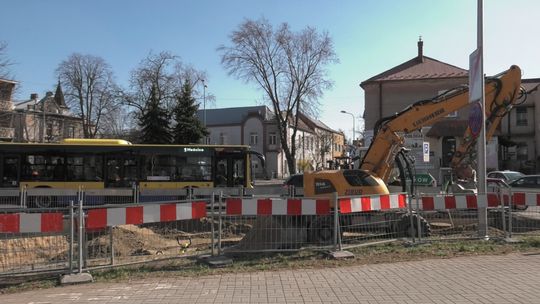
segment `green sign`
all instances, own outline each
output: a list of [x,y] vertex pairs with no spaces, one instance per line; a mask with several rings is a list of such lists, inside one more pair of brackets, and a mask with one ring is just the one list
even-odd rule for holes
[[415,177],[415,184],[421,186],[429,186],[433,185],[434,179],[430,174],[425,173],[423,174],[416,174]]

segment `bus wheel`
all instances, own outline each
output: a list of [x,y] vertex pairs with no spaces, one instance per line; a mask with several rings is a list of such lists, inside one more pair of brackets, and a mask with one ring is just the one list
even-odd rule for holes
[[29,202],[29,207],[32,208],[51,208],[53,204],[53,198],[49,196],[38,196],[36,197],[32,197]]

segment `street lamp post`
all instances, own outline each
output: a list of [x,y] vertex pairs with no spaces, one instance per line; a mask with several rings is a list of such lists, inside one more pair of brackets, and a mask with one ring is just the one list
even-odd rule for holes
[[202,79],[203,87],[203,123],[206,128],[206,104],[205,91],[207,87],[207,86],[204,79]]
[[356,136],[355,131],[355,118],[354,114],[351,113],[344,110],[341,110],[341,113],[348,114],[352,116],[353,120],[353,126],[352,135],[353,133],[351,144],[354,144],[355,136]]

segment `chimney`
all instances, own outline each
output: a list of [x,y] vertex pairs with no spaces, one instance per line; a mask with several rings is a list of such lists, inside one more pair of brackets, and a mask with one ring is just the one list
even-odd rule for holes
[[46,91],[46,97],[50,97],[53,96],[53,92],[52,91],[48,91],[47,93]]
[[419,40],[417,44],[418,46],[418,57],[421,62],[423,62],[423,43],[422,38],[423,37],[419,36]]
[[36,100],[38,99],[38,95],[37,93],[33,93],[31,94],[30,95],[30,100]]

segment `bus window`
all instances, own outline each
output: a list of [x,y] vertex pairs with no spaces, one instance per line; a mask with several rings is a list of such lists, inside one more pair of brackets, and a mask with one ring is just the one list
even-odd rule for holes
[[124,157],[120,156],[116,157],[112,156],[107,158],[106,165],[107,174],[106,179],[106,187],[129,187],[138,180],[138,163],[135,157],[128,156]]
[[67,174],[68,180],[72,180],[77,181],[85,180],[84,175],[84,170],[83,163],[84,165],[84,160],[82,156],[77,157],[73,156],[68,156],[67,159]]
[[15,187],[18,185],[19,157],[17,157],[5,156],[3,159],[2,166],[3,170],[2,175],[2,187]]
[[220,187],[227,187],[228,185],[227,181],[228,181],[227,159],[222,159],[217,162],[216,170],[215,185],[215,186]]
[[66,160],[68,165],[66,166],[67,172],[67,177],[69,181],[102,181],[102,158],[94,155],[90,155],[88,156],[68,156]]
[[244,159],[233,159],[233,186],[239,186],[244,185],[245,181],[245,163]]
[[137,168],[138,166],[137,159],[133,157],[132,158],[128,158],[124,159],[123,168],[124,166],[124,181],[129,182],[127,183],[131,184],[131,182],[136,182],[138,179]]
[[181,179],[187,181],[212,181],[211,170],[211,157],[201,156],[203,157],[187,157],[185,167],[182,168],[182,174]]
[[106,179],[107,185],[115,186],[119,184],[121,180],[121,177],[120,164],[118,160],[114,158],[108,158],[106,162],[106,174],[107,172]]
[[153,180],[168,181],[176,179],[176,158],[172,156],[168,155],[147,155],[145,160],[145,164],[143,174],[144,174],[143,178],[150,181]]
[[27,155],[25,161],[23,168],[23,174],[21,178],[26,180],[41,181],[64,181],[65,177],[63,157],[59,156],[43,155]]

